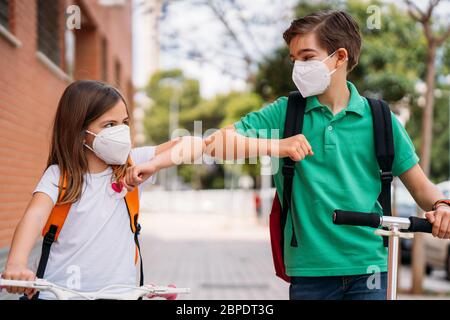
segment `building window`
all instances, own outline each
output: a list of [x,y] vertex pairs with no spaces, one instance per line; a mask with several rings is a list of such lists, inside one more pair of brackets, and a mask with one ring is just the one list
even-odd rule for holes
[[101,74],[102,80],[106,82],[108,81],[108,53],[107,40],[104,38],[102,38],[101,45],[101,61],[102,65]]
[[121,86],[121,66],[119,61],[116,61],[115,64],[115,86],[118,88],[122,87]]
[[37,20],[38,26],[38,50],[46,56],[55,64],[59,67],[61,62],[60,58],[61,50],[60,46],[59,9],[59,1],[38,0]]
[[4,27],[9,30],[10,28],[10,4],[10,0],[0,0],[0,25]]

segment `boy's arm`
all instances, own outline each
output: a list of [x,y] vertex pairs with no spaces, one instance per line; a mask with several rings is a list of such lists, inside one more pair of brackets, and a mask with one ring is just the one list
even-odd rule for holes
[[126,175],[123,181],[125,187],[130,191],[131,191],[138,185],[142,183],[154,174],[160,170],[177,165],[184,164],[191,164],[201,157],[204,151],[205,147],[204,141],[200,137],[187,136],[167,142],[164,146],[160,145],[160,149],[153,158],[148,161],[138,165],[133,166],[127,169]]
[[444,204],[438,206],[438,207],[434,212],[432,208],[436,201],[445,198],[444,194],[429,180],[419,165],[417,164],[399,176],[400,178],[416,202],[426,213],[427,219],[433,224],[433,228],[432,232],[435,237],[446,239],[450,239],[450,207]]
[[233,125],[229,125],[216,132],[205,139],[206,148],[205,153],[217,159],[229,160],[233,160],[245,158],[249,158],[266,155],[280,158],[289,157],[296,162],[302,160],[308,155],[314,155],[311,147],[305,136],[301,134],[285,139],[273,139],[251,138],[242,135],[238,133]]

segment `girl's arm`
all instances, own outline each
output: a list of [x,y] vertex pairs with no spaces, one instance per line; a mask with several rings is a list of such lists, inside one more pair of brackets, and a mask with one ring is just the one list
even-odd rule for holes
[[155,154],[156,156],[164,152],[165,151],[170,149],[174,147],[177,143],[181,141],[181,137],[176,137],[176,138],[156,146]]
[[161,153],[156,153],[155,157],[148,161],[138,165],[128,168],[127,173],[123,182],[128,191],[132,191],[136,186],[142,183],[158,171],[162,169],[181,164],[191,164],[201,157],[206,147],[205,143],[201,137],[185,136],[166,148]]
[[[17,226],[15,231],[5,268],[2,274],[2,278],[13,280],[35,280],[35,275],[28,267],[28,258],[54,206],[53,202],[49,196],[43,193],[37,192],[33,196],[21,220]],[[28,289],[12,287],[7,287],[6,290],[10,293],[17,294],[26,293],[29,298],[34,294],[34,289]]]

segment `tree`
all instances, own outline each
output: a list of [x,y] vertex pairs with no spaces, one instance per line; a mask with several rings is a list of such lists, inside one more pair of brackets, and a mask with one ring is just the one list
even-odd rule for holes
[[[169,106],[173,103],[179,103],[179,113],[182,115],[198,104],[201,100],[199,89],[199,84],[197,80],[190,79],[185,77],[181,70],[168,70],[155,73],[150,80],[146,88],[146,92],[153,102],[151,108],[146,112],[146,116],[144,121],[144,125],[148,142],[156,143],[161,143],[167,141],[172,133],[169,130]],[[177,87],[174,82],[178,83]]]
[[[179,70],[167,70],[154,74],[145,90],[153,102],[151,108],[146,112],[144,123],[148,142],[159,143],[167,141],[170,135],[169,128],[169,107],[175,96],[179,105],[179,129],[185,129],[191,134],[203,134],[206,130],[223,127],[236,121],[243,115],[260,108],[263,103],[262,97],[254,93],[240,92],[231,92],[227,94],[219,95],[211,99],[201,99],[199,92],[199,82],[188,78]],[[183,180],[196,189],[205,188],[223,188],[224,184],[223,177],[223,165],[213,166],[204,165],[198,166],[186,165],[180,167],[178,171]],[[255,165],[245,165],[243,171],[254,175],[259,174]],[[194,125],[195,121],[200,121],[202,132],[195,132]]]
[[[423,38],[416,35],[420,34],[419,29],[409,18],[407,14],[394,5],[383,5],[381,1],[371,1],[367,2],[353,1],[344,2],[340,1],[324,1],[312,3],[308,1],[300,1],[296,9],[296,16],[301,17],[318,10],[339,8],[348,12],[353,16],[360,26],[363,39],[362,49],[359,62],[355,69],[349,75],[349,80],[353,82],[364,95],[380,97],[389,102],[394,109],[397,103],[406,97],[410,97],[414,90],[414,84],[422,75],[425,65],[421,62],[425,54],[425,43]],[[292,90],[296,90],[291,78],[293,67],[289,60],[289,49],[284,45],[267,58],[260,64],[255,83],[255,91],[270,102],[277,97],[286,95]],[[371,5],[376,5],[383,8],[381,29],[371,29],[367,26],[366,21],[368,16],[367,9]]]
[[[426,10],[420,9],[413,1],[405,0],[409,14],[413,20],[421,24],[427,45],[426,58],[426,68],[425,81],[426,85],[425,102],[422,119],[422,141],[420,150],[421,160],[421,166],[427,177],[430,173],[430,168],[433,128],[434,112],[436,77],[436,65],[437,51],[450,36],[450,25],[435,25],[433,15],[441,0],[429,0]],[[421,293],[425,264],[423,243],[422,234],[415,237],[413,248],[412,272],[413,278],[412,293]],[[433,31],[440,28],[439,32]]]
[[[180,122],[182,126],[192,132],[193,125],[194,121],[201,121],[203,131],[210,129],[218,129],[235,122],[240,119],[243,115],[261,108],[263,101],[261,97],[255,93],[239,92],[231,92],[224,95],[220,95],[208,100],[203,100],[197,105],[184,113]],[[191,166],[180,166],[180,172],[185,182],[191,181],[194,188],[224,188],[224,169],[223,165],[215,165],[211,166],[205,165],[193,167]],[[242,168],[242,172],[247,173],[255,177],[259,174],[259,166],[246,164]]]

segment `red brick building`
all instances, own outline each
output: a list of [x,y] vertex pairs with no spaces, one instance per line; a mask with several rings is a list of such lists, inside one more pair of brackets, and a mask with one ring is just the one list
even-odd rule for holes
[[[133,92],[131,78],[132,69],[131,0],[116,1],[94,0],[0,0],[0,174],[2,182],[0,186],[0,251],[6,252],[16,225],[23,214],[30,199],[33,189],[44,171],[48,154],[52,122],[60,96],[65,88],[71,81],[79,79],[92,79],[103,80],[117,86],[131,103]],[[72,31],[68,30],[66,22],[72,11],[65,12],[70,5],[77,5],[81,13],[81,29]],[[104,5],[108,2],[117,5]]]

